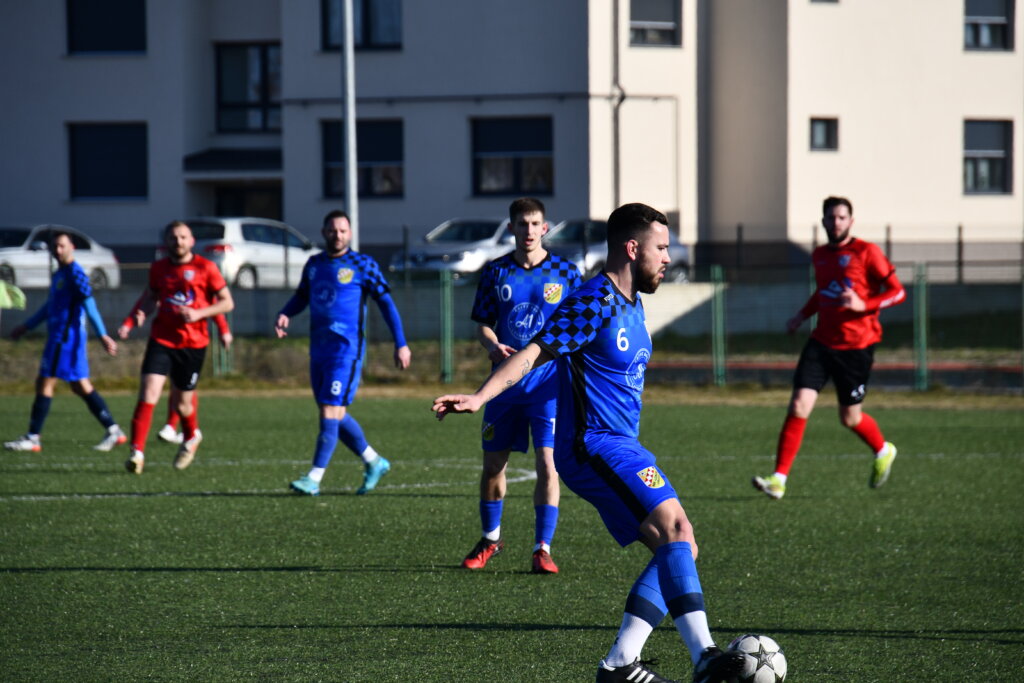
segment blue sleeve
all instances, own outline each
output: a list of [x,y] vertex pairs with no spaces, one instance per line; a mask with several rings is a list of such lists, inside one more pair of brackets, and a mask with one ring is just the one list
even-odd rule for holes
[[399,313],[390,293],[384,293],[376,299],[377,304],[394,338],[396,349],[407,345]]
[[498,307],[494,295],[497,266],[492,261],[485,266],[479,281],[471,313],[471,319],[480,324],[493,328],[497,325]]
[[49,310],[49,299],[30,317],[22,324],[28,329],[32,329],[39,325],[44,320],[47,318]]
[[291,318],[305,310],[309,303],[309,260],[303,269],[299,284],[294,294],[279,312],[279,313]]
[[107,331],[98,310],[94,297],[90,296],[84,300],[83,305],[87,317],[98,337],[102,337],[107,335]]

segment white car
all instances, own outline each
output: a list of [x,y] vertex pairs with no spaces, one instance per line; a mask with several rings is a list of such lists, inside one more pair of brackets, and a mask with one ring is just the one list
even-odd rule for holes
[[[574,262],[586,279],[595,275],[604,267],[607,256],[607,222],[602,220],[576,219],[562,222],[554,226],[544,238],[545,248]],[[674,233],[670,231],[669,253],[671,260],[665,275],[665,282],[683,283],[689,280],[690,259],[688,247],[680,243]]]
[[74,259],[88,274],[93,289],[116,288],[120,286],[121,278],[119,262],[113,251],[99,244],[81,232],[63,225],[45,224],[31,227],[0,227],[0,279],[24,288],[49,288],[51,273],[57,269],[56,260],[50,255],[49,246],[53,232],[67,232],[75,247]]
[[468,219],[458,218],[443,222],[428,233],[421,244],[410,247],[408,255],[400,251],[392,257],[389,267],[390,272],[399,272],[406,269],[413,270],[452,271],[455,276],[478,272],[488,262],[512,251],[515,246],[514,237],[510,229],[508,219]]
[[[293,287],[299,283],[303,267],[310,256],[319,251],[312,242],[292,227],[276,220],[251,217],[197,217],[183,221],[191,228],[196,241],[194,251],[216,264],[229,285],[242,289]],[[157,258],[166,256],[166,248],[160,247],[157,251]]]

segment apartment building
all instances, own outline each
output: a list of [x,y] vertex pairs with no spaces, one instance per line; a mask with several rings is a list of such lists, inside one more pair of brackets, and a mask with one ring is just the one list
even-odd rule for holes
[[[854,199],[860,230],[876,240],[887,225],[902,241],[950,240],[960,224],[967,239],[1019,244],[1024,226],[1022,21],[1015,0],[524,0],[513,4],[472,0],[354,0],[360,236],[362,245],[395,245],[407,226],[415,237],[450,216],[503,216],[510,198],[527,193],[543,198],[553,219],[604,215],[622,201],[644,201],[668,212],[685,243],[725,244],[737,240],[810,247],[823,196],[838,192]],[[76,226],[111,244],[147,244],[169,219],[200,214],[249,214],[283,219],[315,239],[322,214],[342,204],[340,0],[38,0],[0,3],[0,94],[0,224],[58,222]]]

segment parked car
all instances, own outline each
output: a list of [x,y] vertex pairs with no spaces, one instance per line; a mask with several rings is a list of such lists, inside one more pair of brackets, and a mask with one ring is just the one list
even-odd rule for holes
[[113,251],[101,245],[78,230],[57,224],[45,224],[32,227],[0,227],[0,279],[24,288],[49,288],[51,272],[58,266],[50,254],[49,247],[53,232],[60,231],[68,233],[75,247],[75,259],[88,275],[93,289],[116,288],[120,286],[121,279],[119,263]]
[[512,251],[515,245],[508,219],[466,219],[458,218],[445,221],[428,233],[420,244],[410,247],[407,256],[402,250],[393,255],[389,267],[390,272],[404,271],[407,263],[410,270],[450,270],[456,277],[480,271],[487,262]]
[[[575,219],[562,222],[552,227],[544,239],[545,247],[550,251],[560,255],[574,262],[587,279],[600,271],[604,267],[607,256],[607,222],[602,220]],[[680,243],[676,235],[670,231],[669,251],[671,260],[665,275],[665,282],[687,282],[689,278],[690,259],[688,247]]]
[[[291,287],[298,284],[303,266],[311,255],[319,251],[309,239],[287,224],[270,219],[247,217],[199,217],[185,220],[191,229],[196,241],[194,251],[216,264],[229,285],[242,289],[254,289],[260,287]],[[157,249],[157,258],[166,256],[166,248],[162,246]]]

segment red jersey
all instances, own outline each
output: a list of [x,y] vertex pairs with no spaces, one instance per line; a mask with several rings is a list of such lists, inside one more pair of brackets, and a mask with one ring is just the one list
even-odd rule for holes
[[[878,316],[880,309],[902,302],[905,298],[905,292],[895,273],[895,269],[877,245],[855,238],[843,246],[822,245],[816,248],[812,254],[817,288],[801,311],[805,318],[817,313],[818,317],[817,326],[810,336],[828,347],[839,350],[862,349],[879,342],[883,336]],[[852,288],[868,307],[864,312],[856,312],[840,306],[839,298],[845,287]]]
[[209,343],[208,321],[204,319],[187,324],[177,312],[182,306],[200,310],[216,302],[216,293],[226,286],[225,280],[216,266],[209,260],[194,254],[192,260],[183,264],[175,264],[167,257],[151,264],[149,276],[149,286],[159,304],[156,316],[152,322],[151,339],[169,348],[205,348]]

